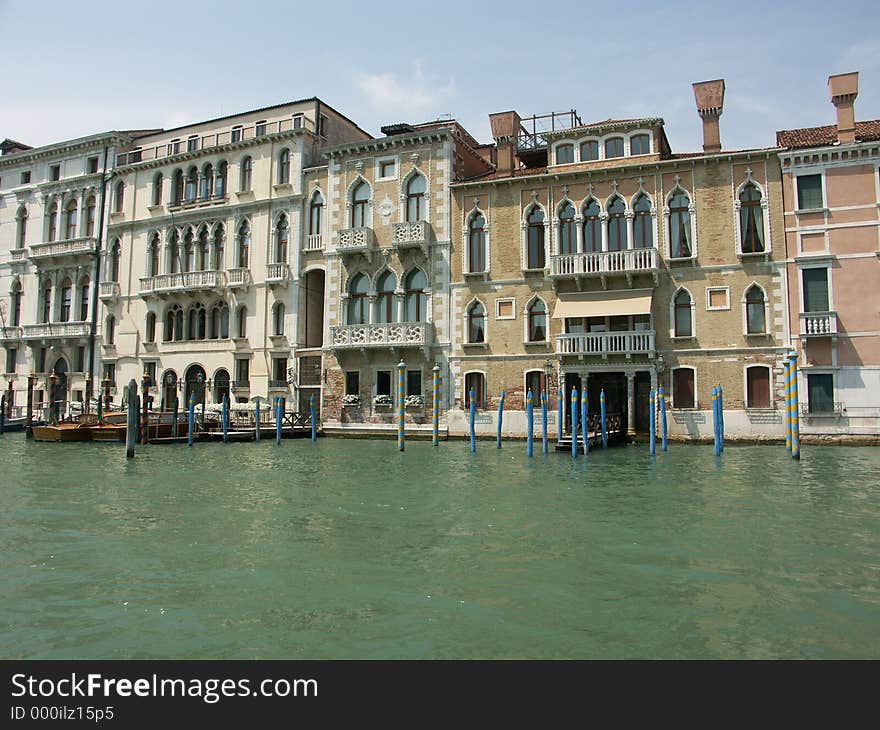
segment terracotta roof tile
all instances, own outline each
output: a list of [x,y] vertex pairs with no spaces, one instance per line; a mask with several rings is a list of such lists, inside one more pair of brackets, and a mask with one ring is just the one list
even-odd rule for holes
[[[831,145],[837,141],[837,125],[826,125],[817,127],[777,131],[776,137],[778,146],[790,148],[802,148]],[[857,141],[873,141],[880,140],[880,120],[872,120],[868,121],[856,122],[856,131],[855,135]]]

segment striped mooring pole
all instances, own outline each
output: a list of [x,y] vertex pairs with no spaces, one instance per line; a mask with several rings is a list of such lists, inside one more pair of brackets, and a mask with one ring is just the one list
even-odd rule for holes
[[607,448],[607,429],[606,406],[606,402],[604,388],[600,392],[600,413],[601,425],[602,445],[603,449]]
[[589,452],[589,430],[588,407],[588,394],[587,387],[583,386],[581,394],[581,426],[583,446],[583,451],[585,458]]
[[791,424],[792,458],[800,460],[799,399],[797,363],[797,352],[792,352],[789,356],[791,364]]
[[528,390],[527,394],[526,403],[527,427],[527,456],[532,458],[533,454],[534,421],[534,412],[533,396],[531,390]]
[[280,446],[282,437],[282,400],[280,397],[275,399],[275,411],[276,433],[276,445]]
[[713,433],[714,453],[717,457],[720,455],[719,425],[718,410],[718,389],[714,385],[711,392],[712,398]]
[[314,393],[309,398],[309,399],[311,430],[311,439],[314,444],[317,439],[317,417]]
[[724,448],[724,413],[723,386],[719,385],[718,388],[718,404],[719,426],[719,439],[720,451],[723,452]]
[[194,393],[191,393],[189,398],[188,409],[188,444],[191,448],[193,444],[193,437],[195,414],[195,397]]
[[432,372],[432,445],[439,446],[439,400],[440,390],[439,386],[440,382],[440,368],[439,363],[435,363]]
[[563,437],[563,432],[564,392],[561,388],[558,391],[558,409],[557,432],[557,443],[561,444]]
[[572,434],[572,443],[571,450],[573,458],[577,459],[578,445],[578,392],[576,387],[573,387],[571,395],[571,412]]
[[229,395],[224,394],[222,405],[222,417],[223,443],[228,443],[229,418]]
[[473,454],[476,450],[475,427],[475,411],[476,407],[475,398],[475,392],[472,387],[469,392],[469,420],[470,442],[470,449]]
[[658,390],[658,397],[661,422],[661,447],[664,452],[668,450],[668,440],[667,435],[668,431],[667,426],[667,409],[665,396],[663,386],[661,385]]
[[258,396],[255,401],[255,440],[260,442],[260,401]]
[[655,392],[652,388],[649,393],[649,452],[651,456],[656,455],[656,401]]
[[496,440],[497,448],[502,448],[502,428],[504,404],[506,395],[506,391],[502,390],[500,397],[498,409],[497,435]]
[[406,387],[405,383],[406,369],[406,363],[402,360],[397,364],[398,376],[398,386],[397,390],[398,404],[398,415],[397,446],[399,451],[405,451],[405,397]]
[[542,419],[542,446],[544,455],[549,453],[548,434],[548,413],[547,394],[546,390],[542,390],[541,395]]
[[791,362],[787,353],[783,362],[783,370],[785,401],[784,415],[785,431],[785,441],[786,449],[791,453],[792,443],[790,402],[791,392]]

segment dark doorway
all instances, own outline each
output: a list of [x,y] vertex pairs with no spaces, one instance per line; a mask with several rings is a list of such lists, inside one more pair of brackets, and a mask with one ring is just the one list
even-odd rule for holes
[[302,307],[300,321],[301,335],[299,339],[302,347],[309,348],[323,347],[324,321],[324,307],[325,273],[321,270],[314,270],[309,272],[304,276],[301,297]]
[[[572,429],[572,410],[571,405],[572,391],[576,388],[578,392],[578,397],[581,398],[582,382],[580,374],[571,372],[565,372],[564,405],[565,420],[564,418],[565,433],[570,434]],[[578,415],[580,423],[580,412]]]
[[649,416],[650,410],[649,405],[651,382],[650,373],[645,371],[636,373],[635,384],[635,430],[638,432],[648,432],[650,428],[650,423]]
[[55,363],[53,370],[56,377],[55,385],[54,402],[52,405],[58,409],[55,412],[56,417],[62,417],[66,409],[68,386],[68,366],[66,360],[62,358]]
[[185,377],[184,406],[187,409],[191,394],[195,396],[195,403],[198,404],[203,402],[205,391],[205,384],[206,378],[204,369],[198,365],[192,365],[186,370]]

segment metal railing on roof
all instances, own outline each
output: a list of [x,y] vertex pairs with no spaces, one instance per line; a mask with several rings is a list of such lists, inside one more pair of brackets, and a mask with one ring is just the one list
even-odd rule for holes
[[553,112],[541,115],[535,115],[521,119],[521,125],[518,137],[518,149],[540,149],[548,145],[541,135],[545,133],[582,126],[582,122],[575,109],[571,109],[564,112]]

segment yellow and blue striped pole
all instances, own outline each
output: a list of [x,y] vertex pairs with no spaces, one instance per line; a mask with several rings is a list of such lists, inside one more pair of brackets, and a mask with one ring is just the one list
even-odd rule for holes
[[604,388],[600,392],[600,413],[601,425],[602,447],[607,449],[607,425],[606,402]]
[[658,389],[658,398],[661,420],[661,447],[664,452],[667,451],[668,446],[667,429],[667,423],[666,400],[663,387],[661,384]]
[[545,388],[541,393],[542,419],[542,437],[543,453],[545,454],[549,453],[548,436],[548,414],[547,393]]
[[473,454],[476,450],[475,427],[475,413],[476,407],[475,392],[472,387],[469,391],[469,420],[470,442],[470,449]]
[[791,453],[792,442],[790,402],[791,394],[791,364],[788,355],[786,354],[783,364],[784,390],[784,403],[785,441],[786,449]]
[[588,393],[587,386],[585,383],[582,388],[580,400],[581,402],[581,429],[583,445],[583,452],[585,457],[589,454],[589,446],[588,409]]
[[433,370],[433,390],[432,413],[432,446],[438,446],[439,442],[439,398],[440,368],[439,363],[435,363]]
[[572,435],[572,457],[576,459],[578,451],[578,391],[576,387],[573,387],[571,394],[571,413]]
[[398,371],[398,434],[397,443],[399,451],[404,451],[405,445],[405,372],[406,365],[402,359],[397,365]]
[[800,459],[799,409],[798,377],[797,368],[797,353],[792,352],[790,356],[791,364],[791,424],[792,458],[796,459]]
[[649,452],[651,456],[656,455],[656,401],[654,389],[650,389],[649,396]]
[[534,420],[534,412],[533,395],[530,388],[527,393],[526,407],[527,421],[527,457],[533,457]]

